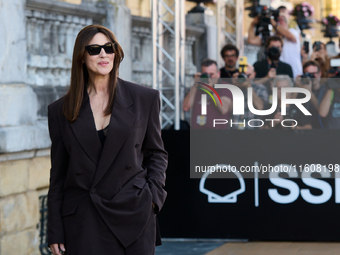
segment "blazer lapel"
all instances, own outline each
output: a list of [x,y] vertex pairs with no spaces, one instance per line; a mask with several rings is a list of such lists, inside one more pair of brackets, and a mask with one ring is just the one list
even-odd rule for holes
[[117,86],[117,91],[114,102],[109,126],[107,135],[102,152],[97,170],[95,176],[93,186],[97,184],[103,176],[114,160],[119,152],[120,149],[124,143],[127,138],[134,123],[135,119],[135,113],[128,109],[133,103],[128,90],[124,85],[122,80],[118,79]]
[[97,133],[93,117],[93,114],[91,109],[88,95],[86,91],[84,93],[84,100],[79,115],[75,121],[70,124],[74,133],[80,144],[87,155],[97,166],[98,163],[102,147]]

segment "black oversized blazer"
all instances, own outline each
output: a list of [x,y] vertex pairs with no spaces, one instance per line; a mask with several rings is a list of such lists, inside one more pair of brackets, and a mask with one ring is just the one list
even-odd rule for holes
[[[145,228],[154,202],[156,212],[161,209],[167,195],[163,188],[165,184],[165,172],[167,165],[167,153],[164,149],[161,135],[159,115],[160,104],[159,91],[125,81],[119,78],[106,140],[103,148],[98,136],[87,92],[84,93],[84,98],[78,118],[72,124],[66,119],[62,112],[64,97],[48,106],[48,120],[50,136],[52,142],[51,151],[51,161],[50,186],[48,196],[48,244],[65,243],[65,235],[62,216],[75,212],[79,203],[89,202],[89,206],[93,206],[119,241],[126,247],[136,240],[141,234]],[[91,224],[91,219],[87,219],[81,224]]]

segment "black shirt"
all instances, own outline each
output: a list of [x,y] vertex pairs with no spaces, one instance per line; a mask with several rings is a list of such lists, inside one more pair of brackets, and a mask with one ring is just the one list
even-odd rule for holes
[[97,131],[98,133],[99,138],[101,142],[103,148],[106,138],[107,134],[108,126],[103,129]]
[[[270,66],[267,60],[267,59],[264,60],[255,62],[254,65],[254,69],[256,73],[256,77],[254,78],[261,78],[265,77],[268,73],[270,68]],[[287,75],[292,78],[293,78],[293,74],[292,69],[290,65],[284,62],[279,61],[277,64],[276,73],[278,75]]]
[[[268,73],[270,68],[270,64],[268,63],[267,59],[264,60],[255,62],[254,65],[254,70],[256,73],[256,77],[254,78],[264,78]],[[292,69],[290,65],[284,62],[278,61],[276,64],[276,74],[279,75],[287,75],[291,78],[293,78],[293,74]],[[268,94],[272,94],[271,83],[268,81],[265,83],[264,84],[267,89]]]
[[237,72],[239,71],[236,69],[232,71],[229,71],[224,68],[226,67],[222,67],[220,70],[220,78],[232,78],[233,74]]

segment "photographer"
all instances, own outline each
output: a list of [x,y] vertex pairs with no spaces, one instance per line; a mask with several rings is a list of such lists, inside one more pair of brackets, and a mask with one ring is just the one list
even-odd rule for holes
[[[250,44],[258,46],[261,46],[258,53],[257,54],[257,59],[258,61],[262,60],[266,58],[265,51],[263,44],[266,40],[265,36],[263,37],[259,34],[260,35],[256,35],[256,28],[258,25],[260,21],[260,17],[258,16],[256,16],[251,23],[249,28],[248,31],[247,43]],[[271,35],[270,33],[269,36]]]
[[282,36],[283,40],[283,47],[281,56],[280,60],[289,64],[292,68],[294,77],[302,74],[302,63],[301,59],[300,40],[300,30],[296,27],[289,27],[289,22],[290,16],[289,12],[286,7],[282,6],[278,8],[280,14],[276,27],[276,34]]
[[[204,59],[201,64],[201,73],[195,73],[195,83],[186,96],[183,102],[183,110],[188,112],[191,108],[191,126],[196,129],[202,129],[213,128],[213,119],[229,119],[229,115],[232,108],[232,96],[231,92],[227,89],[216,89],[222,101],[222,106],[220,103],[218,98],[216,94],[206,87],[197,82],[209,83],[208,85],[214,87],[215,84],[219,83],[220,79],[220,72],[217,65],[216,61],[209,59]],[[216,107],[211,97],[207,95],[207,114],[202,116],[201,111],[201,94],[207,94],[206,92],[201,90],[200,88],[207,90],[212,94],[217,103]],[[217,125],[215,128],[225,129],[230,127],[228,125]]]
[[256,78],[261,78],[255,82],[261,84],[265,84],[269,93],[271,93],[270,80],[276,77],[276,75],[280,75],[282,74],[287,75],[293,78],[293,74],[292,69],[290,65],[279,60],[281,54],[283,43],[281,37],[277,36],[272,36],[267,39],[265,46],[267,56],[265,60],[258,61],[254,64],[254,68],[256,73]]
[[[246,122],[251,119],[258,118],[249,110],[248,105],[248,97],[247,88],[251,87],[253,88],[252,95],[252,99],[254,108],[259,110],[263,110],[267,106],[268,102],[268,93],[264,85],[254,83],[253,80],[255,78],[255,74],[253,66],[248,65],[244,73],[240,73],[238,72],[234,74],[232,80],[232,84],[239,87],[242,91],[244,96],[244,115],[240,116],[241,115],[233,115],[233,122],[241,123],[245,120]],[[239,126],[233,125],[233,128],[238,129],[252,129],[253,127],[241,125],[237,125]],[[254,125],[260,124],[254,122]]]
[[[340,88],[339,84],[340,74],[340,68],[339,59],[331,59],[331,68],[329,71],[329,78],[326,83],[326,87],[325,92],[319,107],[319,112],[320,116],[325,118],[324,121],[324,127],[328,129],[340,129]],[[336,66],[332,64],[332,60],[335,60],[337,62]]]
[[[311,116],[306,116],[302,113],[300,109],[297,108],[295,104],[286,104],[286,116],[281,115],[281,89],[285,87],[293,87],[293,83],[290,77],[286,75],[279,75],[273,80],[272,87],[277,87],[278,91],[278,106],[275,112],[268,117],[268,119],[275,119],[273,122],[273,128],[271,122],[267,122],[266,128],[273,129],[271,128],[280,129],[287,128],[289,127],[283,127],[280,123],[285,119],[287,120],[292,119],[297,122],[297,126],[290,128],[293,129],[312,129],[311,120]],[[291,94],[287,94],[287,98],[294,98],[294,93],[289,93]],[[285,125],[289,125],[288,123]],[[293,126],[293,120],[292,123]]]
[[233,74],[237,72],[236,65],[239,54],[239,51],[236,46],[231,44],[228,44],[224,46],[221,51],[221,56],[223,59],[225,63],[225,66],[220,69],[220,77],[223,78],[230,78],[234,75]]
[[315,41],[313,44],[312,49],[313,47],[313,52],[308,60],[308,54],[304,48],[303,46],[301,50],[302,62],[304,63],[310,60],[317,61],[320,66],[322,74],[321,73],[321,78],[326,78],[328,77],[329,63],[329,59],[327,55],[328,55],[326,48],[326,45],[320,41]]
[[[289,12],[285,6],[280,6],[278,9],[279,15],[276,22],[275,18],[271,18],[270,21],[271,26],[275,28],[276,32],[276,35],[283,37],[283,44],[282,53],[280,57],[280,61],[290,64],[294,72],[294,78],[298,75],[302,74],[302,65],[300,55],[300,30],[296,28],[289,28],[288,24],[289,20]],[[260,46],[264,44],[263,40],[262,35],[255,35],[255,28],[259,23],[262,17],[258,16],[252,21],[248,31],[248,36],[247,43]],[[258,60],[262,60],[261,56],[258,56]],[[261,51],[260,49],[259,55],[261,55]]]
[[319,63],[311,60],[306,62],[303,66],[303,75],[296,77],[296,86],[307,89],[311,92],[311,98],[310,102],[306,103],[306,108],[311,112],[312,116],[312,128],[323,128],[322,118],[319,114],[319,103],[321,100],[321,95],[323,90],[325,86],[321,84],[321,69]]

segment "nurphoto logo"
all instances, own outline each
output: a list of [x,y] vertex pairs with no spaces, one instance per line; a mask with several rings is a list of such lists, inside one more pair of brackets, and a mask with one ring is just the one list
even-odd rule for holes
[[[283,116],[287,115],[286,107],[289,104],[295,105],[304,115],[308,116],[312,115],[306,108],[303,104],[308,102],[311,98],[311,93],[308,89],[293,87],[288,87],[284,88],[281,88],[281,113]],[[241,89],[234,85],[228,84],[215,84],[215,89],[227,89],[231,92],[233,100],[232,105],[233,115],[244,115],[245,106],[245,102],[243,93]],[[262,116],[267,116],[275,112],[278,105],[278,90],[275,86],[272,90],[272,104],[270,109],[260,110],[254,108],[253,100],[252,96],[253,92],[253,88],[250,86],[247,90],[247,102],[249,111],[255,115]],[[213,119],[213,127],[216,127],[216,125],[224,125],[230,122],[230,126],[242,124],[245,126],[246,124],[244,119],[243,122],[233,122],[233,120],[221,119]],[[216,90],[211,86],[201,82],[197,82],[209,89],[201,88],[200,89],[206,92],[213,100],[216,106],[217,102],[209,90],[216,94],[222,106],[222,102]],[[207,95],[202,93],[201,98],[201,115],[207,115]],[[298,122],[294,119],[285,119],[280,122],[283,127],[292,127],[297,126]],[[250,119],[248,122],[248,126],[255,127],[260,127],[264,125],[264,121],[261,119]],[[301,98],[288,98],[287,95],[291,93],[301,93],[305,96]],[[265,121],[271,122],[272,128],[275,121],[279,121],[279,119],[265,119]],[[254,123],[259,123],[261,124],[254,125]],[[286,123],[290,123],[290,125],[286,125]]]

